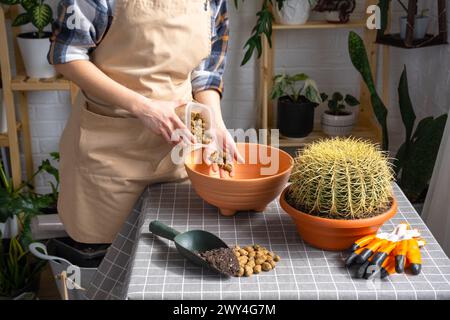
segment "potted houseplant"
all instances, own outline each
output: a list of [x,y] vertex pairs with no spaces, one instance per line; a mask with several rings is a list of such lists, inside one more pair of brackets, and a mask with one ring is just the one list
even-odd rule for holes
[[33,78],[48,78],[56,76],[55,68],[49,64],[47,60],[47,54],[49,49],[51,32],[45,31],[45,28],[53,22],[53,13],[51,7],[43,0],[0,0],[0,4],[15,5],[20,4],[24,10],[16,17],[12,24],[15,27],[21,26],[30,23],[36,28],[36,31],[22,33],[17,36],[18,43],[24,63],[27,75]]
[[305,147],[295,160],[293,172],[291,176],[291,184],[283,192],[280,198],[281,207],[290,215],[297,227],[299,233],[304,241],[318,248],[329,250],[341,250],[349,248],[354,241],[363,236],[376,233],[380,226],[395,215],[397,208],[397,203],[393,193],[393,171],[387,155],[372,143],[352,138],[343,138],[338,137],[319,141]]
[[[425,38],[430,22],[430,17],[426,15],[429,9],[423,9],[421,13],[415,16],[414,27],[414,40],[420,40]],[[408,22],[407,20],[408,16],[402,16],[399,18],[400,32],[400,36],[402,40],[406,39],[406,34]],[[400,0],[399,2],[405,11],[408,12],[408,10]]]
[[300,24],[304,24],[308,21],[311,11],[311,7],[315,4],[316,0],[284,0],[281,6],[275,5],[273,11],[276,22],[280,24],[291,25]]
[[11,180],[7,179],[2,166],[0,164],[0,222],[4,222],[8,219],[16,216],[19,226],[19,232],[7,240],[0,232],[0,299],[33,299],[38,289],[40,271],[46,262],[34,258],[28,251],[28,247],[32,240],[30,226],[32,217],[39,214],[41,208],[46,205],[39,196],[35,194],[28,189],[27,184],[23,184],[16,189]]
[[295,75],[279,74],[274,77],[274,83],[271,95],[272,99],[278,99],[277,105],[278,115],[278,127],[282,136],[290,138],[299,138],[307,136],[313,131],[314,123],[314,115],[315,109],[322,101],[320,93],[314,80],[310,79],[306,74],[301,73]]
[[327,21],[331,23],[345,23],[349,22],[351,13],[355,10],[356,5],[355,0],[319,0],[313,10],[319,12],[324,12]]
[[347,110],[347,106],[354,107],[359,105],[359,101],[352,95],[348,94],[344,97],[340,92],[334,92],[330,99],[326,93],[321,94],[323,102],[328,101],[328,109],[322,115],[321,123],[323,132],[330,136],[347,136],[351,134],[356,120],[356,113],[351,110]]

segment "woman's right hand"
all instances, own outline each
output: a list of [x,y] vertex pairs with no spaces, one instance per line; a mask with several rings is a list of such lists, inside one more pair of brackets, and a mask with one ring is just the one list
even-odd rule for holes
[[145,98],[135,112],[135,114],[144,124],[148,128],[154,133],[163,137],[169,144],[176,144],[182,141],[188,143],[195,143],[195,138],[190,131],[178,116],[175,110],[179,107],[186,106],[186,101],[173,101],[153,100]]

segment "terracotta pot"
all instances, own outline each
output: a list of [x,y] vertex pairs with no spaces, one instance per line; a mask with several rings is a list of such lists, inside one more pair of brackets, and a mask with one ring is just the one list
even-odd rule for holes
[[[222,179],[216,175],[212,175],[210,167],[198,160],[202,158],[202,150],[194,150],[186,157],[185,166],[193,187],[199,196],[209,203],[219,208],[221,213],[226,216],[232,216],[238,211],[252,210],[260,212],[281,193],[289,178],[293,165],[293,160],[291,156],[283,151],[269,146],[256,144],[243,143],[237,145],[241,154],[245,159],[245,163],[241,164],[235,164],[235,176],[232,178]],[[263,172],[266,170],[270,172]]]
[[395,198],[390,209],[382,214],[371,218],[355,220],[344,220],[330,219],[319,217],[304,213],[291,206],[284,198],[289,187],[286,187],[280,197],[280,206],[290,215],[297,227],[297,231],[305,242],[317,248],[327,250],[338,251],[350,248],[354,241],[364,236],[376,233],[381,226],[395,215],[397,211],[397,202]]

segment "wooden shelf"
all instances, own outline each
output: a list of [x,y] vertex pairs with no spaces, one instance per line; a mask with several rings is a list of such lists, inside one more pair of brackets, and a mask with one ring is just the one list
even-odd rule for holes
[[1,133],[0,136],[0,147],[7,147],[9,145],[9,141],[7,133]]
[[[7,133],[0,134],[0,147],[9,147],[9,154],[11,166],[11,175],[14,185],[18,185],[22,182],[21,155],[21,151],[23,151],[25,167],[28,180],[32,180],[34,171],[33,164],[31,137],[28,104],[28,92],[33,91],[70,91],[71,101],[73,103],[77,94],[78,90],[71,82],[61,76],[47,79],[41,79],[31,78],[24,75],[24,65],[19,50],[17,40],[18,28],[12,28],[12,50],[9,51],[8,32],[5,16],[5,7],[7,10],[7,16],[12,20],[19,14],[17,6],[0,6],[0,52],[0,61],[1,81],[3,92],[3,99],[5,106],[8,129]],[[15,63],[15,69],[18,73],[17,77],[12,75],[12,60],[10,56],[11,51],[13,52]],[[19,145],[19,130],[22,137],[22,146]],[[21,124],[16,121],[19,117]]]
[[[8,147],[9,145],[9,140],[8,133],[0,133],[0,147]],[[21,130],[22,126],[22,124],[21,123],[17,123],[17,127],[16,125],[18,131]]]
[[39,91],[62,90],[70,90],[71,86],[69,81],[65,79],[60,76],[54,78],[44,79],[39,79],[27,77],[27,76],[20,75],[13,78],[11,83],[11,87],[13,91]]
[[287,30],[310,29],[334,29],[338,28],[343,29],[347,29],[362,28],[366,26],[366,20],[356,20],[354,21],[350,21],[347,23],[330,23],[326,21],[308,21],[307,23],[299,25],[287,25],[273,24],[273,30]]
[[[273,108],[273,102],[270,98],[270,94],[273,84],[275,57],[275,51],[273,48],[276,42],[276,38],[277,32],[273,32],[271,38],[272,48],[267,39],[263,38],[262,49],[262,56],[260,60],[260,86],[259,103],[261,107],[260,118],[260,129],[270,129],[273,125],[275,108]],[[367,47],[368,57],[372,73],[376,75],[377,55],[377,48],[375,43],[376,31],[367,29],[365,20],[360,20],[356,19],[344,24],[340,23],[329,23],[323,20],[315,21],[310,21],[301,25],[287,25],[273,24],[273,30],[319,30],[352,29],[361,29],[363,33],[364,41]],[[353,135],[356,137],[367,138],[376,142],[381,142],[381,127],[375,122],[375,118],[371,104],[371,96],[364,81],[360,80],[360,99],[361,104],[358,118]],[[318,127],[307,137],[300,139],[280,139],[280,146],[289,147],[299,147],[303,145],[327,137]],[[378,4],[377,0],[366,0],[366,6],[374,5]],[[263,143],[270,143],[270,136],[265,136]]]
[[444,45],[449,43],[445,40],[443,41],[440,36],[436,36],[429,34],[427,34],[424,39],[414,40],[411,46],[407,46],[405,43],[405,40],[401,39],[400,34],[389,34],[381,37],[376,40],[378,44],[388,45],[400,48],[409,49],[420,48],[432,46]]
[[[302,138],[286,138],[280,137],[279,143],[280,147],[300,147],[306,144],[314,142],[324,138],[329,137],[323,133],[320,129],[315,129],[311,134],[306,137]],[[368,140],[377,141],[376,135],[372,129],[363,127],[355,127],[351,135],[351,136],[359,138],[368,139]]]

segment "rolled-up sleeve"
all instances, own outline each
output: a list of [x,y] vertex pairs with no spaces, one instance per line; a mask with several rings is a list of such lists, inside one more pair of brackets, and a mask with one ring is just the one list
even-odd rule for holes
[[212,23],[213,25],[211,55],[200,64],[192,73],[192,85],[194,93],[211,89],[216,90],[222,95],[224,88],[223,74],[225,69],[226,59],[228,47],[229,35],[229,21],[228,17],[227,4],[226,0],[213,0],[211,2],[214,15]]
[[111,13],[111,5],[109,0],[63,0],[59,2],[58,10],[58,14],[52,26],[52,31],[51,43],[48,55],[48,60],[50,64],[60,64],[78,60],[89,60],[89,53],[99,44],[107,30]]

